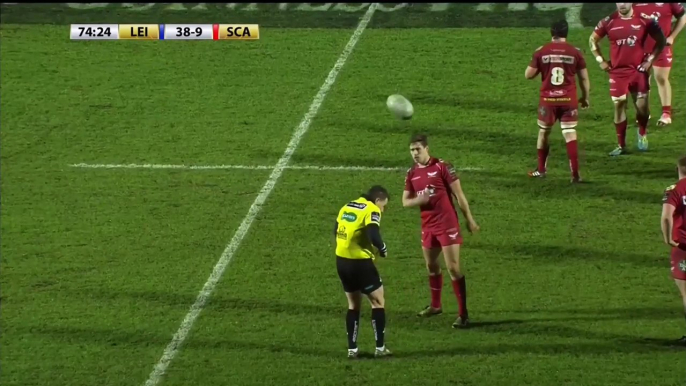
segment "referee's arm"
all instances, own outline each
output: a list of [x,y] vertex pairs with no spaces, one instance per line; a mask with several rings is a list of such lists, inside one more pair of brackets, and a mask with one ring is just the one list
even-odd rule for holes
[[381,252],[381,256],[385,258],[386,252],[386,248],[385,244],[382,239],[379,225],[375,223],[372,223],[366,226],[366,231],[368,238],[373,245]]

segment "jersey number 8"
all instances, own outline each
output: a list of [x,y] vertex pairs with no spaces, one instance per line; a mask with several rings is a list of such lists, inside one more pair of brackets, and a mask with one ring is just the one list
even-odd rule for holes
[[565,79],[564,78],[564,69],[561,67],[554,67],[553,69],[552,67],[550,81],[552,85],[558,86],[563,84]]

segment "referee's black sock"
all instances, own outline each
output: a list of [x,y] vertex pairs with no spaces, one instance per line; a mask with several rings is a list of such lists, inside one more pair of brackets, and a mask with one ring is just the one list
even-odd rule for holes
[[357,341],[359,326],[360,310],[351,310],[349,309],[346,316],[346,323],[348,343],[348,349],[357,349]]
[[386,319],[385,316],[385,308],[372,308],[372,328],[373,326],[376,342],[376,347],[380,348],[384,347],[384,339]]

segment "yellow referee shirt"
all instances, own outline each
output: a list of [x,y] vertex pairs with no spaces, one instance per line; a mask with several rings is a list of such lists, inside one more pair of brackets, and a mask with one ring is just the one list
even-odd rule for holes
[[362,197],[348,203],[340,209],[337,219],[338,226],[336,234],[336,255],[344,258],[355,259],[374,259],[379,253],[378,249],[372,245],[365,231],[365,227],[370,224],[376,224],[380,226],[381,211],[377,205],[366,199]]

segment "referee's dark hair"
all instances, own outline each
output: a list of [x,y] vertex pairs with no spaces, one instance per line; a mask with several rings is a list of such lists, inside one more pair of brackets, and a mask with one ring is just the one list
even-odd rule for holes
[[568,23],[565,19],[561,19],[561,20],[554,22],[551,26],[550,33],[551,31],[551,36],[554,38],[564,38],[566,39],[568,35],[569,27]]
[[374,202],[377,200],[381,200],[388,199],[390,200],[390,196],[387,190],[383,187],[379,185],[374,185],[364,194],[361,196],[369,201]]

